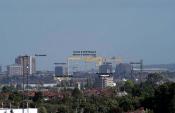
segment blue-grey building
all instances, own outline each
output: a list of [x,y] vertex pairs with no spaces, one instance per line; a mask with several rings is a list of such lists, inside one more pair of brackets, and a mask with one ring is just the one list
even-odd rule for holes
[[112,63],[111,63],[105,62],[107,63],[103,63],[100,67],[99,65],[99,73],[112,73]]

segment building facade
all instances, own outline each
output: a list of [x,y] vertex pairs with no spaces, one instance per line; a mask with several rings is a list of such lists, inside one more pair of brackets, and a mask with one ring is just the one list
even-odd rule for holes
[[102,88],[111,87],[115,86],[113,79],[113,76],[107,75],[99,75],[97,79],[96,77],[95,84],[96,82],[95,86],[98,88]]
[[12,74],[12,76],[15,75],[23,75],[23,70],[22,66],[17,64],[15,64],[7,66],[7,74],[11,76]]
[[99,73],[112,73],[112,63],[111,63],[105,62],[107,63],[103,63],[100,67],[99,65]]
[[36,73],[36,62],[35,57],[26,55],[24,56],[18,56],[15,60],[16,64],[21,65],[23,69],[23,73],[24,75],[28,75]]
[[117,65],[116,64],[115,75],[116,78],[121,78],[130,77],[131,71],[131,65],[126,63],[121,63]]
[[55,76],[60,76],[67,75],[67,69],[68,71],[66,63],[59,63],[55,65]]

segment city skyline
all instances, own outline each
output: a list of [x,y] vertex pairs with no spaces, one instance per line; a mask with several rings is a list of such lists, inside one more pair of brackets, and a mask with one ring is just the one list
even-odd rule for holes
[[69,0],[60,1],[56,0],[51,1],[45,0],[32,0],[28,1],[0,1],[0,49],[1,53],[0,58],[0,64],[5,65],[13,64],[16,56],[28,54],[28,55],[43,54],[47,54],[47,57],[41,58],[37,58],[40,67],[45,69],[54,67],[53,62],[64,62],[68,56],[70,56],[74,50],[96,50],[98,56],[120,56],[133,60],[138,60],[143,59],[145,64],[162,64],[175,63],[175,53],[172,52],[175,48],[174,44],[175,40],[174,36],[175,22],[174,23],[175,17],[174,13],[175,9],[175,1],[171,0],[145,0],[141,1],[137,0],[122,0],[114,1],[116,0],[107,1],[103,0],[89,1],[83,1],[77,0],[73,1]]

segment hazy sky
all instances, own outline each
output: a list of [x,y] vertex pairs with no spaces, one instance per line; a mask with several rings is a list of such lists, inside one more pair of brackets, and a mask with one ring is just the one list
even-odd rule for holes
[[175,0],[0,0],[0,64],[4,65],[13,64],[16,56],[26,54],[33,55],[37,53],[47,54],[48,56],[44,58],[38,58],[41,67],[45,68],[47,67],[52,68],[54,62],[63,62],[67,56],[70,56],[73,50],[96,50],[99,55],[106,56],[122,56],[128,59],[143,59],[145,64],[175,63]]

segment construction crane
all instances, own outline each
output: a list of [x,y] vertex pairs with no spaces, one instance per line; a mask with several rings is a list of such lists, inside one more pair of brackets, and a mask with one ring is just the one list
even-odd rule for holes
[[46,54],[35,54],[36,57],[47,56]]
[[66,63],[59,63],[55,62],[54,65],[66,65]]

